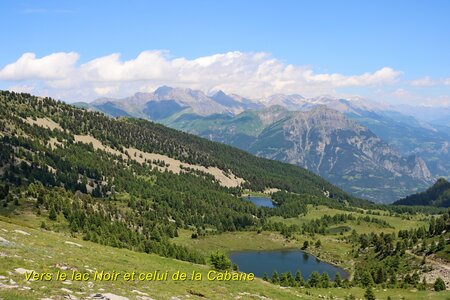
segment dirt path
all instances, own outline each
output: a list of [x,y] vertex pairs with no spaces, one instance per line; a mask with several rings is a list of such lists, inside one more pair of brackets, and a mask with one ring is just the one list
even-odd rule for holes
[[[440,277],[443,279],[446,285],[447,289],[450,288],[450,266],[449,262],[443,260],[432,255],[426,257],[426,265],[431,266],[432,270],[422,274],[421,279],[425,277],[427,283],[434,283],[437,278]],[[423,259],[423,257],[417,255],[408,250],[406,253],[415,257],[419,259]]]

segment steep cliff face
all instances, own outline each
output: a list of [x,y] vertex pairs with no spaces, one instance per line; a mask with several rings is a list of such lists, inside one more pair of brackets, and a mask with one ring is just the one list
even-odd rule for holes
[[364,172],[371,170],[385,170],[396,176],[406,175],[414,178],[426,180],[430,178],[430,173],[424,161],[418,157],[404,158],[391,148],[368,129],[346,118],[338,112],[322,106],[307,112],[297,112],[283,127],[286,140],[292,142],[292,148],[286,151],[286,161],[299,163],[318,173],[328,172],[333,173],[342,168]]
[[258,137],[249,148],[249,151],[260,156],[279,160],[304,167],[334,182],[350,192],[375,200],[381,200],[386,202],[393,201],[397,195],[404,195],[408,190],[427,185],[431,179],[431,175],[424,161],[418,156],[403,157],[368,129],[346,118],[343,114],[322,105],[309,111],[303,112],[291,112],[290,116],[267,127]]

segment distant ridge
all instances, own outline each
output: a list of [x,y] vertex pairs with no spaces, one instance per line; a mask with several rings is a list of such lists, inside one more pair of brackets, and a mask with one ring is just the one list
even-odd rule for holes
[[445,207],[450,207],[450,182],[443,178],[439,178],[435,184],[426,190],[426,191],[408,196],[395,202],[394,205],[424,206]]
[[[334,184],[359,197],[389,203],[413,193],[424,190],[439,177],[448,177],[450,169],[450,128],[426,122],[404,114],[395,107],[386,104],[373,102],[360,97],[343,98],[330,96],[322,96],[309,98],[296,94],[291,95],[277,94],[261,98],[242,97],[235,94],[228,94],[221,90],[208,95],[198,90],[163,86],[150,93],[137,93],[130,97],[120,99],[102,98],[90,103],[78,103],[77,106],[97,111],[101,111],[113,117],[125,116],[147,119],[190,133],[216,141],[234,146],[259,156],[270,158],[304,167],[329,180]],[[301,139],[311,144],[306,147],[298,147],[301,143],[299,135],[295,139],[287,130],[294,118],[300,122],[300,118],[325,107],[336,112],[332,114],[328,113],[316,114],[314,120],[307,118],[308,122],[300,123],[315,129],[305,131]],[[356,126],[350,126],[343,130],[336,130],[330,117],[340,124],[353,121]],[[353,131],[358,127],[366,129]],[[294,124],[295,129],[302,129]]]

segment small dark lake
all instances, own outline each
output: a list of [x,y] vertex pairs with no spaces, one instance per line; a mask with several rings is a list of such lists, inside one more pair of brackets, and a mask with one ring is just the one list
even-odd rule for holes
[[271,199],[267,197],[257,196],[248,196],[243,198],[244,200],[249,201],[253,203],[257,206],[263,207],[267,207],[271,208],[275,207]]
[[295,276],[296,271],[300,271],[303,277],[307,280],[312,272],[316,271],[320,273],[327,272],[332,281],[336,273],[339,272],[342,278],[347,278],[348,276],[347,272],[340,268],[319,260],[315,257],[300,250],[274,250],[272,251],[248,251],[234,252],[230,254],[230,260],[239,266],[239,270],[248,273],[253,273],[258,277],[263,277],[266,272],[270,278],[274,271],[276,271],[280,274],[284,272],[291,272]]

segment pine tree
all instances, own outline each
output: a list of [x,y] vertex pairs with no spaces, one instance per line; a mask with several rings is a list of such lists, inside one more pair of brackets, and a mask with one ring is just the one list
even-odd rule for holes
[[309,247],[309,243],[306,239],[306,242],[305,240],[301,249],[305,250],[306,249]]
[[376,300],[374,293],[371,287],[368,287],[365,292],[364,297],[367,300]]
[[373,286],[374,283],[372,275],[367,271],[364,271],[361,275],[361,283],[363,287],[368,287]]
[[438,291],[442,291],[446,289],[446,287],[445,283],[442,278],[438,277],[435,282],[434,285],[434,290],[440,292]]
[[329,273],[323,272],[320,278],[320,286],[323,288],[328,288],[329,286],[329,285],[330,278],[328,274]]
[[315,244],[315,248],[320,248],[321,246],[321,241],[322,240],[318,239]]
[[334,280],[334,286],[337,287],[341,287],[342,283],[342,279],[341,276],[339,272],[338,271],[335,275]]
[[365,249],[369,246],[369,242],[366,234],[362,234],[360,237],[360,247],[361,249]]
[[386,273],[383,266],[380,266],[377,270],[376,276],[375,278],[375,282],[378,284],[380,284],[386,281]]
[[433,236],[435,232],[436,224],[435,218],[433,216],[430,221],[429,230],[429,236]]
[[274,271],[272,275],[272,280],[271,280],[273,284],[279,284],[280,282],[279,276],[277,271]]
[[304,278],[303,277],[300,271],[298,271],[296,272],[295,281],[297,282],[298,286],[304,286],[305,284]]
[[445,244],[446,244],[444,236],[441,234],[439,238],[439,241],[437,246],[436,251],[441,251],[445,248]]
[[232,264],[231,260],[224,254],[220,253],[214,253],[216,254],[211,254],[210,259],[212,266],[217,270],[227,270],[231,268]]
[[288,287],[290,283],[289,280],[288,276],[288,272],[285,272],[281,274],[280,279],[280,285],[284,287]]
[[317,287],[319,285],[320,281],[320,275],[317,271],[313,271],[315,272],[312,272],[308,280],[308,284],[312,287]]
[[49,219],[55,221],[56,221],[57,217],[57,213],[54,206],[52,206],[49,212]]

